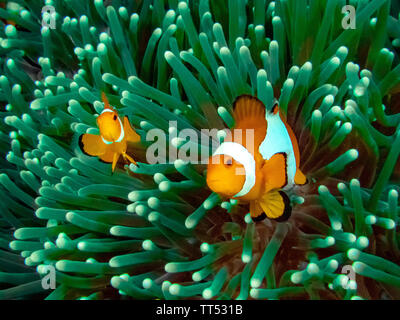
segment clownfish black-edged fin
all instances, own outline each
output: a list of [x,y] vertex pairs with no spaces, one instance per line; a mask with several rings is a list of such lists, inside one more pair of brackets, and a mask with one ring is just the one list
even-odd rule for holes
[[102,140],[100,135],[88,134],[82,134],[79,138],[79,146],[83,153],[89,156],[100,156],[106,153],[107,147],[107,146]]
[[272,220],[274,220],[278,222],[285,222],[290,218],[292,210],[292,207],[290,203],[290,200],[286,193],[282,191],[279,191],[279,193],[282,197],[285,204],[285,208],[283,214],[279,217]]
[[255,97],[248,95],[240,95],[235,101],[233,105],[234,114],[233,114],[235,121],[237,127],[241,127],[241,124],[246,121],[246,127],[257,127],[258,123],[267,121],[265,119],[266,109],[264,105],[260,100]]
[[267,217],[260,205],[259,206],[258,202],[253,200],[253,201],[250,202],[250,213],[251,217],[254,222],[258,222],[262,221]]
[[125,133],[127,136],[127,141],[134,143],[138,142],[140,141],[140,137],[136,132],[131,125],[129,120],[127,116],[126,115],[123,119],[123,124],[125,132]]
[[282,191],[271,191],[263,196],[259,202],[261,207],[268,218],[279,222],[283,222],[289,219],[291,215],[292,208],[291,206],[289,197]]
[[288,182],[287,171],[287,157],[286,153],[278,153],[274,155],[268,160],[265,160],[263,165],[261,169],[262,171],[265,183],[265,187],[264,191],[267,193],[272,190],[277,189],[281,189],[286,186]]
[[259,216],[255,217],[252,217],[252,220],[255,222],[260,222],[266,219],[267,217],[265,213],[263,211]]
[[275,99],[272,109],[271,108],[270,113],[276,115],[279,111],[279,104],[278,100]]

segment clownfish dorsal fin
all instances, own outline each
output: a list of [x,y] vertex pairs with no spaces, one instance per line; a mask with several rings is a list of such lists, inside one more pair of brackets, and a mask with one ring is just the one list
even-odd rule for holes
[[104,109],[109,109],[113,110],[112,109],[110,105],[107,97],[105,93],[105,92],[102,91],[101,94],[101,98],[104,104]]
[[240,95],[235,101],[233,105],[234,111],[234,119],[236,124],[236,128],[245,127],[249,128],[253,127],[259,127],[265,123],[265,119],[266,109],[264,105],[260,100],[255,97],[248,95]]
[[259,222],[263,220],[267,217],[264,211],[260,205],[257,201],[253,200],[254,201],[250,201],[250,213],[251,217],[254,222]]

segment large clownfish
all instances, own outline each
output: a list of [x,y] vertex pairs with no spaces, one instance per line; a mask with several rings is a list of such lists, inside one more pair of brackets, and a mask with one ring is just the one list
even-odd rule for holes
[[80,135],[79,144],[84,153],[90,156],[98,156],[103,162],[112,163],[112,171],[114,172],[117,162],[121,155],[123,156],[124,160],[136,164],[135,160],[126,153],[128,141],[129,142],[135,143],[140,141],[140,137],[131,126],[127,117],[125,116],[122,122],[117,112],[110,106],[106,95],[102,92],[102,100],[104,103],[104,108],[103,110],[96,120],[101,135],[87,134]]
[[[235,125],[231,132],[231,137],[226,139],[216,150],[209,160],[207,175],[207,183],[210,189],[224,197],[249,202],[250,206],[250,214],[254,221],[261,221],[267,217],[280,222],[288,219],[291,214],[291,207],[289,198],[283,190],[289,189],[294,185],[304,185],[307,181],[306,177],[299,168],[300,160],[299,148],[297,140],[292,130],[281,113],[277,103],[268,113],[262,102],[254,97],[243,94],[234,103],[234,115]],[[250,133],[254,136],[247,137]]]

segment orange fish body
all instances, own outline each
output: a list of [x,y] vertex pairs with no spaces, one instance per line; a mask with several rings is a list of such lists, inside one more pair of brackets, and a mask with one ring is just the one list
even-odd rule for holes
[[112,171],[114,172],[117,162],[121,155],[126,160],[136,164],[135,160],[128,155],[126,153],[128,142],[132,142],[135,143],[140,141],[140,137],[131,126],[127,117],[125,116],[121,122],[121,120],[117,112],[110,106],[106,96],[102,92],[102,99],[104,103],[104,109],[96,120],[101,135],[87,134],[80,135],[79,142],[82,151],[87,155],[99,157],[103,162],[112,163]]
[[279,105],[275,105],[271,112],[267,112],[263,103],[254,97],[245,95],[239,97],[234,104],[234,111],[235,127],[231,130],[231,134],[217,149],[209,161],[207,173],[207,183],[210,189],[224,197],[236,199],[250,203],[250,212],[253,220],[261,220],[266,217],[280,221],[284,221],[290,216],[291,210],[290,201],[284,190],[288,189],[294,185],[301,185],[306,183],[306,178],[299,168],[300,156],[297,140],[292,130],[279,110]]

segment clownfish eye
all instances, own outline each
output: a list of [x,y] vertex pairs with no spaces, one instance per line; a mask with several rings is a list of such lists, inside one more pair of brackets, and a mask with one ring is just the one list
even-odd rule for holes
[[115,121],[117,120],[117,116],[115,114],[113,117],[114,122]]

